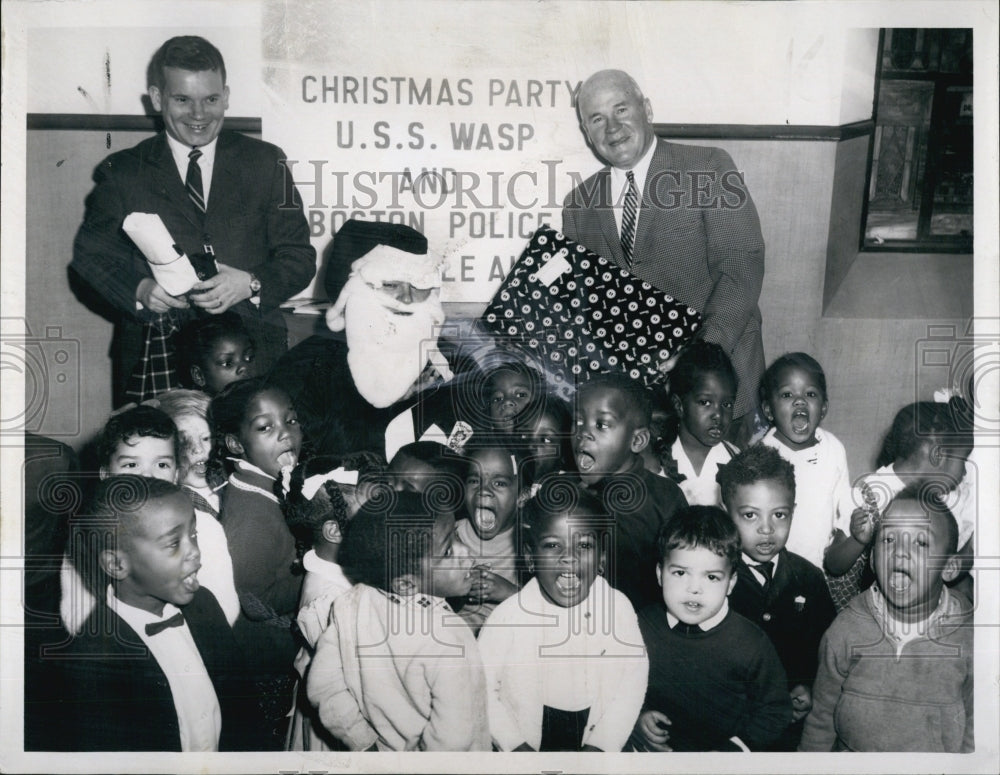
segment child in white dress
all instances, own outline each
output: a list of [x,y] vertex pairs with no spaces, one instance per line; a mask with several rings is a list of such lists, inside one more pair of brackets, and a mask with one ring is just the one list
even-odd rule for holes
[[762,379],[760,394],[763,413],[772,426],[760,442],[775,449],[795,467],[796,493],[795,518],[786,546],[788,550],[802,556],[822,570],[824,556],[836,530],[845,531],[854,508],[846,454],[843,444],[831,433],[819,427],[828,410],[828,398],[825,374],[819,363],[806,353],[797,352],[784,354],[768,367]]

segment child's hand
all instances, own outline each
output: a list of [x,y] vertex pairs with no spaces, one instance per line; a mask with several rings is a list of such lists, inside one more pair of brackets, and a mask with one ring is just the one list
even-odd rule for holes
[[793,711],[793,721],[797,721],[803,718],[808,714],[812,707],[811,692],[809,688],[803,685],[796,685],[790,692]]
[[470,587],[469,598],[477,602],[502,602],[518,591],[518,587],[501,576],[490,571],[488,566],[477,566],[474,570],[478,575]]
[[874,522],[866,510],[862,508],[857,508],[852,512],[850,524],[850,531],[853,538],[862,545],[867,546],[872,540],[874,533]]
[[481,602],[485,600],[489,585],[486,577],[489,573],[489,565],[477,565],[472,568],[473,578],[468,595],[469,599],[474,602]]
[[485,572],[484,579],[487,585],[487,591],[484,599],[493,602],[502,602],[517,592],[519,588],[514,584],[503,577],[497,574],[490,572]]
[[647,750],[653,751],[668,752],[673,751],[667,744],[669,740],[669,727],[671,723],[667,716],[656,710],[647,710],[640,715],[635,725],[634,730],[645,745]]

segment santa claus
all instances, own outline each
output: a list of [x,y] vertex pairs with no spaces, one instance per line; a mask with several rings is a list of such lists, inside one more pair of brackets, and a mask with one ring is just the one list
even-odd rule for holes
[[403,224],[349,220],[334,237],[325,284],[330,299],[337,299],[325,318],[332,334],[315,335],[297,345],[280,360],[270,376],[291,395],[308,440],[316,452],[335,456],[368,449],[389,456],[403,444],[427,438],[458,446],[472,434],[483,411],[478,391],[480,374],[472,359],[464,357],[461,350],[470,348],[470,342],[438,342],[445,316],[440,302],[442,258],[429,251],[425,236]]

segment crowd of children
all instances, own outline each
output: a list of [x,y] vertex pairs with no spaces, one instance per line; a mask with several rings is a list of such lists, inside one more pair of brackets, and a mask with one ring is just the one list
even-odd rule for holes
[[843,444],[820,426],[829,406],[824,370],[806,353],[787,353],[769,366],[760,386],[760,405],[770,427],[741,451],[727,441],[738,380],[719,346],[698,341],[680,355],[666,388],[649,389],[621,373],[598,374],[578,386],[573,407],[547,391],[543,377],[524,363],[506,361],[482,376],[480,409],[463,444],[416,441],[386,460],[364,449],[340,458],[312,457],[289,395],[253,370],[253,343],[233,320],[218,318],[184,333],[183,375],[190,386],[110,417],[96,447],[99,480],[71,522],[62,571],[61,621],[68,634],[52,638],[53,671],[26,701],[26,718],[46,720],[29,738],[48,750],[623,751],[972,751],[972,584],[968,571],[974,520],[958,489],[973,442],[961,405],[922,403],[903,408],[888,434],[878,470],[852,483]]

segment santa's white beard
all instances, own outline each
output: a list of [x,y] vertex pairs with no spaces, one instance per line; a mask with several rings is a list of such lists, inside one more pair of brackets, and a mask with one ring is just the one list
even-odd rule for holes
[[[387,407],[400,400],[420,375],[436,342],[435,327],[443,322],[444,314],[436,294],[421,303],[402,304],[360,282],[347,301],[345,312],[348,352],[347,360],[357,391],[375,408]],[[397,314],[394,309],[409,314]]]

